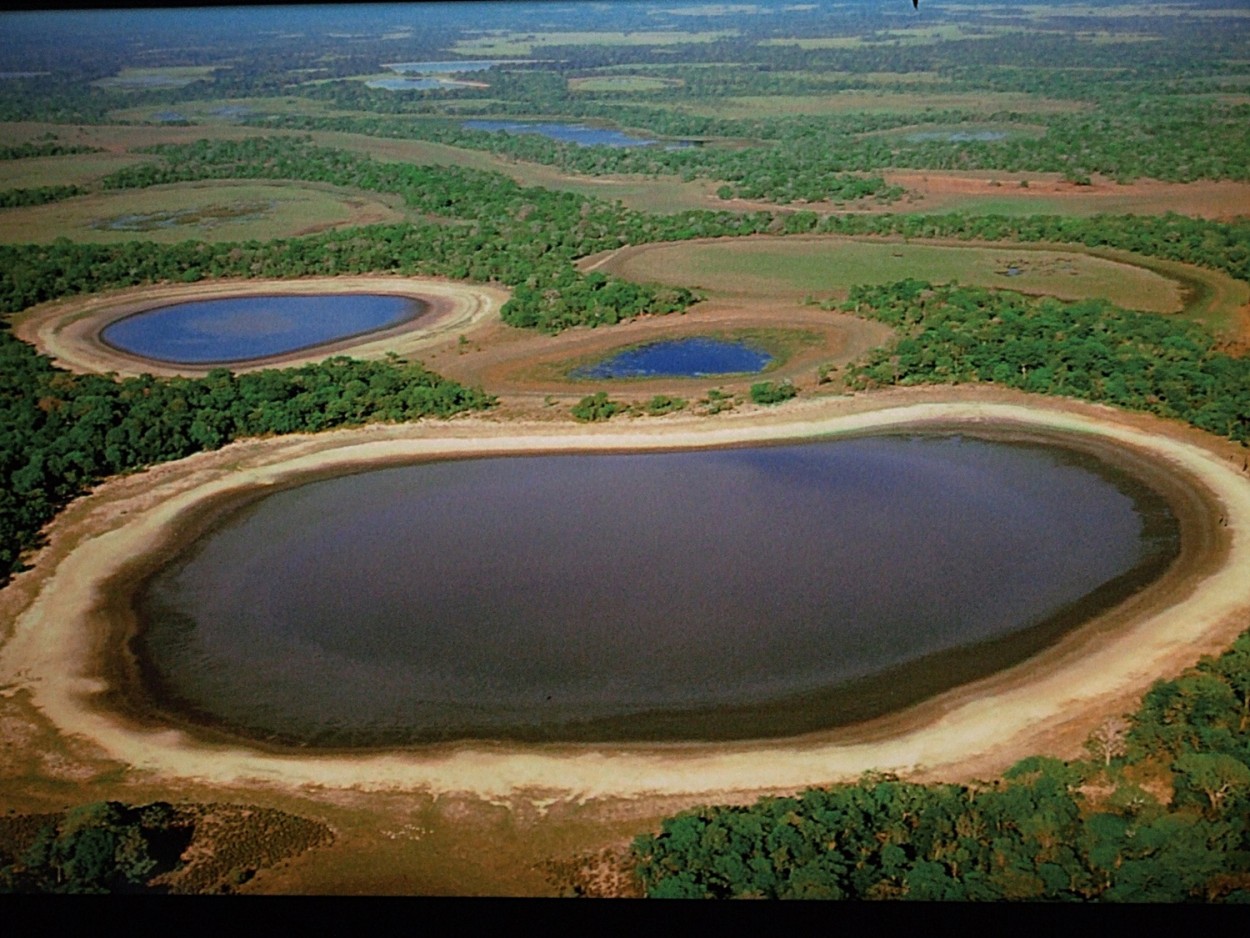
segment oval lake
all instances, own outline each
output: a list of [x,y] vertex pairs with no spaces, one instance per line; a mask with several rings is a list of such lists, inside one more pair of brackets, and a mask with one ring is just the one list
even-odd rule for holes
[[[461,125],[464,129],[489,132],[504,132],[512,134],[531,134],[540,135],[559,142],[565,142],[587,147],[594,146],[627,147],[656,145],[659,141],[653,138],[641,137],[618,130],[576,123],[517,121],[476,119],[463,121]],[[692,145],[687,141],[674,140],[667,143],[666,147],[681,149]]]
[[693,377],[760,372],[772,362],[772,355],[748,342],[732,341],[700,336],[684,338],[651,343],[626,349],[600,361],[574,369],[568,375],[575,379],[613,379],[647,377]]
[[1088,453],[1049,445],[927,432],[700,451],[473,458],[379,468],[300,484],[235,507],[140,586],[133,600],[139,627],[133,640],[143,704],[189,721],[275,742],[336,747],[400,745],[475,738],[566,741],[743,739],[795,735],[880,715],[1025,658],[1159,575],[1179,551],[1178,525],[1163,497]]
[[113,348],[154,361],[196,365],[242,362],[292,353],[394,326],[415,318],[428,310],[427,304],[412,297],[373,294],[285,295],[270,294],[192,301],[164,306],[131,315],[105,326],[99,339]]

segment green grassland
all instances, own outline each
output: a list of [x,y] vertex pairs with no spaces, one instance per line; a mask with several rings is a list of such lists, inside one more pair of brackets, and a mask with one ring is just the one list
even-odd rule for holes
[[822,116],[853,113],[894,114],[922,114],[927,111],[962,110],[984,114],[1011,112],[1026,114],[1046,114],[1069,113],[1084,109],[1086,105],[1016,92],[906,92],[857,90],[814,95],[745,95],[707,101],[682,102],[681,108],[692,113],[728,119],[752,119],[783,116]]
[[191,239],[218,241],[264,240],[357,223],[364,214],[376,221],[396,221],[404,215],[373,196],[363,197],[306,184],[258,184],[215,181],[209,184],[179,184],[134,191],[100,193],[45,205],[0,211],[0,243],[50,242],[59,236],[90,243],[112,243],[140,239],[170,244]]
[[1050,295],[1069,300],[1101,297],[1123,307],[1163,313],[1179,312],[1184,305],[1182,284],[1145,267],[1071,251],[1039,250],[1010,246],[981,247],[858,241],[835,238],[805,239],[789,238],[687,243],[654,247],[626,259],[617,272],[642,280],[696,285],[718,291],[759,295],[843,296],[855,284],[883,284],[911,278],[933,282],[1008,288],[1023,293]]
[[684,83],[678,79],[670,79],[650,76],[630,75],[615,76],[606,75],[600,76],[568,79],[569,90],[583,92],[641,92],[661,90],[680,86]]
[[[211,98],[179,103],[175,105],[151,105],[118,109],[110,113],[110,119],[119,123],[146,123],[154,121],[154,113],[171,110],[184,116],[188,122],[212,126],[236,123],[237,117],[221,111],[231,108],[246,108],[252,115],[275,115],[296,114],[310,116],[348,116],[361,113],[336,107],[330,102],[292,96],[265,96],[237,98]],[[362,76],[361,81],[375,77],[397,77],[393,74],[380,75]]]
[[165,67],[131,67],[120,70],[116,75],[96,81],[94,85],[99,88],[118,91],[147,90],[154,88],[174,88],[184,86],[194,81],[212,78],[215,68],[208,66],[169,66]]
[[1023,31],[1023,26],[993,26],[970,29],[961,23],[929,26],[911,26],[903,28],[885,30],[866,36],[795,37],[779,37],[762,40],[761,46],[797,46],[805,50],[840,49],[855,49],[884,44],[903,45],[921,45],[947,41],[989,39],[1009,33]]
[[705,43],[738,35],[735,30],[701,32],[659,31],[616,32],[612,31],[569,31],[528,33],[501,31],[487,31],[477,37],[457,41],[450,49],[454,53],[471,57],[511,57],[528,56],[545,47],[579,45],[624,46],[658,46],[688,43]]
[[98,180],[119,170],[150,161],[151,158],[138,154],[112,153],[88,153],[49,157],[42,157],[0,162],[0,190],[31,188],[62,185],[84,185]]

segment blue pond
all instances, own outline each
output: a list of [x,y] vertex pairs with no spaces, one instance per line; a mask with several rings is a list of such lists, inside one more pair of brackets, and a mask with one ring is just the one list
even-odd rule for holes
[[129,316],[107,326],[100,334],[101,340],[112,347],[148,359],[179,364],[212,364],[253,360],[295,352],[388,327],[413,319],[427,309],[425,304],[413,298],[364,294],[326,296],[258,295],[189,302],[162,307]]
[[434,78],[421,77],[415,78],[402,78],[398,77],[369,80],[365,83],[367,87],[394,91],[413,90],[443,89],[466,85],[466,83]]
[[[488,120],[469,120],[462,123],[464,129],[492,132],[503,132],[521,134],[538,134],[560,142],[574,143],[581,146],[600,146],[623,147],[656,145],[658,140],[635,136],[616,130],[594,127],[582,124]],[[683,147],[691,145],[684,142],[676,142],[668,145],[672,147]]]
[[911,142],[941,141],[946,142],[992,142],[1006,139],[1008,135],[1005,131],[986,131],[971,132],[965,131],[958,132],[938,131],[912,133],[907,135],[906,139]]
[[602,361],[573,370],[569,376],[576,379],[599,379],[653,377],[697,377],[762,371],[772,360],[772,355],[743,341],[731,341],[698,336],[653,343],[628,349]]

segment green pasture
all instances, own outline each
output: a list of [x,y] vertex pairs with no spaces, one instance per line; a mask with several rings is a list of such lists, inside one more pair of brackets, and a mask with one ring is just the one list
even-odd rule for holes
[[[189,122],[207,125],[231,125],[237,123],[237,117],[219,112],[231,108],[248,108],[249,116],[294,114],[314,117],[335,116],[367,116],[368,112],[339,109],[331,103],[308,98],[290,96],[248,98],[212,98],[183,102],[173,105],[152,105],[114,110],[109,113],[110,119],[119,123],[139,123],[152,122],[154,114],[164,111],[174,111],[185,116]],[[384,77],[397,77],[392,74]]]
[[[683,339],[698,337],[718,341],[747,344],[768,353],[771,360],[759,374],[773,372],[784,366],[791,357],[801,350],[821,345],[823,340],[818,332],[800,329],[752,327],[748,328],[703,330],[679,335]],[[618,355],[667,340],[662,337],[652,337],[644,341],[627,343],[590,354],[539,366],[533,370],[531,376],[539,379],[595,382],[609,380],[614,384],[638,383],[655,380],[654,376],[627,377],[607,379],[590,379],[572,378],[571,373],[581,368],[594,365]],[[708,381],[706,377],[697,380]]]
[[265,240],[355,223],[365,214],[373,220],[401,220],[403,215],[376,199],[308,185],[215,182],[182,184],[88,195],[56,203],[0,211],[0,243],[42,243],[63,236],[80,242],[107,243],[136,240],[176,243],[190,239],[213,241]]
[[480,36],[455,42],[451,47],[452,52],[469,57],[483,58],[502,57],[525,57],[544,47],[572,45],[636,46],[660,46],[689,43],[703,43],[736,36],[737,32],[733,30],[703,31],[597,31],[517,32],[500,30],[486,32]]
[[973,29],[963,24],[922,25],[910,25],[900,28],[884,30],[861,36],[811,37],[777,37],[760,41],[761,46],[798,46],[804,50],[869,48],[883,44],[898,45],[919,45],[958,40],[996,38],[1004,34],[1024,31],[1024,27],[1001,25],[981,26]]
[[753,14],[765,12],[768,7],[753,3],[725,4],[708,3],[662,8],[661,12],[671,15],[680,16],[694,16],[705,17],[741,14]]
[[568,86],[570,90],[580,92],[646,92],[681,86],[685,83],[678,79],[670,79],[648,76],[629,76],[599,76],[569,79]]
[[216,67],[206,66],[171,66],[167,67],[137,67],[123,68],[115,75],[92,82],[93,86],[108,90],[123,91],[135,91],[181,87],[195,81],[212,77]]
[[736,96],[714,101],[694,101],[682,104],[682,108],[693,113],[729,119],[748,119],[784,116],[822,116],[856,112],[916,114],[934,110],[964,110],[991,113],[1008,111],[1029,114],[1069,113],[1088,107],[1082,103],[1052,99],[1017,92],[982,92],[970,93],[948,92],[854,90],[810,95],[776,95]]
[[619,200],[632,209],[651,212],[667,212],[718,207],[719,203],[710,195],[714,184],[701,180],[684,182],[675,176],[648,177],[632,176],[593,177],[568,175],[551,166],[507,159],[490,153],[424,141],[375,138],[365,135],[315,130],[309,134],[316,143],[368,154],[377,160],[438,165],[452,165],[500,173],[517,181],[520,185],[562,190],[611,201]]
[[913,135],[997,133],[1006,134],[1008,138],[1018,138],[1022,137],[1037,138],[1045,135],[1046,129],[1043,125],[1013,123],[994,121],[948,124],[927,124],[921,123],[887,130],[867,132],[858,136],[866,138],[906,139]]
[[1018,246],[956,246],[827,238],[799,239],[789,238],[671,244],[652,248],[627,257],[615,271],[636,280],[696,286],[711,291],[762,296],[810,296],[817,299],[842,296],[855,284],[885,284],[908,278],[940,283],[952,282],[1054,296],[1068,301],[1100,297],[1122,307],[1164,313],[1183,309],[1186,289],[1176,280],[1140,265],[1074,251],[1035,250]]
[[153,161],[154,157],[135,154],[107,153],[89,153],[50,157],[38,157],[19,160],[0,161],[0,190],[31,188],[64,185],[86,185],[127,167]]

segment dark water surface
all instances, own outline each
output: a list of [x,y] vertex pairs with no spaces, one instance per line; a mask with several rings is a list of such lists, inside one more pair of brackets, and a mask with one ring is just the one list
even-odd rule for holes
[[[616,130],[574,123],[491,120],[466,120],[461,124],[465,129],[492,132],[503,132],[521,134],[536,134],[561,142],[569,142],[582,146],[593,146],[598,145],[616,147],[649,146],[659,143],[657,139],[641,137]],[[672,141],[667,145],[671,148],[682,148],[690,145],[683,141]]]
[[146,359],[180,364],[207,364],[245,361],[290,353],[396,325],[416,317],[428,308],[422,301],[407,297],[367,294],[333,295],[258,295],[195,301],[169,305],[130,316],[108,325],[99,335],[106,344]]
[[759,372],[773,360],[767,352],[746,342],[725,340],[696,336],[647,344],[622,351],[606,359],[570,372],[570,377],[578,379],[600,379],[650,377],[690,377]]
[[462,738],[553,740],[716,739],[787,735],[864,719],[1020,660],[1161,572],[1178,549],[1177,525],[1162,498],[1090,456],[1057,447],[946,435],[884,436],[697,452],[480,458],[391,467],[316,481],[268,495],[233,513],[149,580],[136,601],[142,627],[134,644],[150,697],[165,709],[261,738],[324,746],[392,745]]

